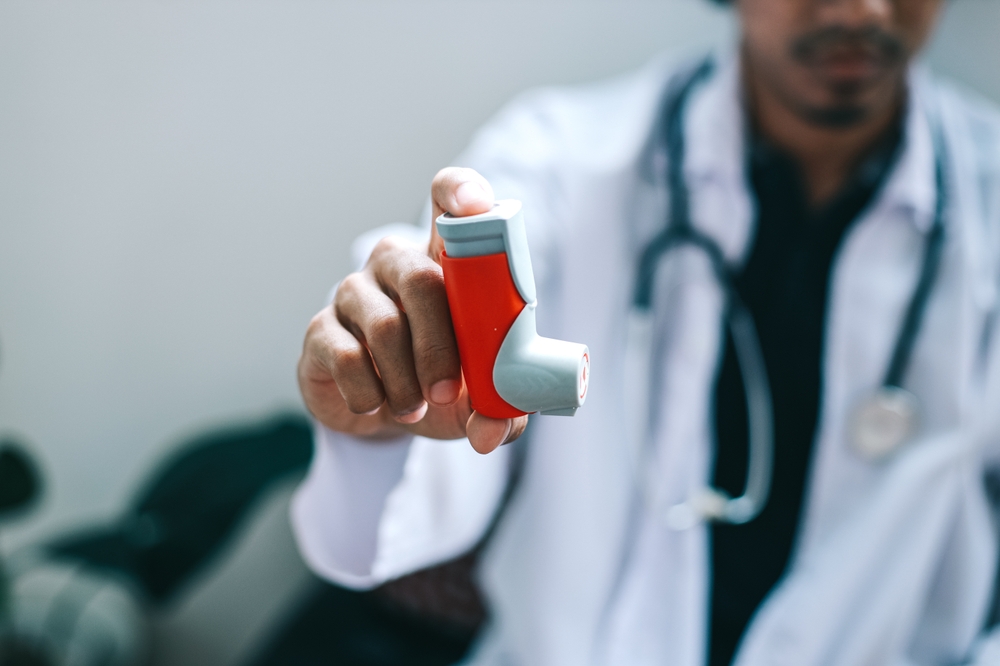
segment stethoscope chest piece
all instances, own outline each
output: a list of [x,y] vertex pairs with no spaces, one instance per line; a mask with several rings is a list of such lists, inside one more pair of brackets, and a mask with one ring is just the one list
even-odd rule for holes
[[910,391],[894,386],[883,386],[867,396],[858,403],[851,418],[850,429],[851,442],[856,453],[870,461],[880,460],[895,452],[915,433],[918,423],[919,407],[917,399]]

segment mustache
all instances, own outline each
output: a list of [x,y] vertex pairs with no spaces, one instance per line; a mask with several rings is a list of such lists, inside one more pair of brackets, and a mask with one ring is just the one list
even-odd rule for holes
[[863,52],[877,59],[882,65],[889,65],[901,62],[906,57],[906,48],[903,42],[895,36],[876,26],[867,26],[860,28],[850,28],[843,26],[830,26],[804,35],[795,40],[791,46],[791,54],[797,61],[808,65],[815,64],[840,51]]

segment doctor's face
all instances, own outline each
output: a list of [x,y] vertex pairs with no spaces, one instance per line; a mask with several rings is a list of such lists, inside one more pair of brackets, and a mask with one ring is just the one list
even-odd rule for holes
[[756,85],[763,86],[785,106],[810,123],[830,127],[850,127],[895,104],[904,86],[906,66],[931,33],[943,0],[735,0],[742,25],[745,64]]

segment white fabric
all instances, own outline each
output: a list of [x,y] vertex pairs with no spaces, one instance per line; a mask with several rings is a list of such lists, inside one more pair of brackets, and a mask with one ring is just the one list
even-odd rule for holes
[[[970,658],[985,616],[997,560],[997,539],[982,483],[983,470],[1000,457],[1000,326],[986,327],[1000,277],[1000,119],[996,111],[913,74],[902,157],[877,200],[851,230],[835,260],[829,304],[820,421],[803,520],[790,571],[755,616],[737,656],[737,665],[946,665]],[[624,336],[637,253],[665,220],[664,166],[646,151],[659,103],[672,68],[661,61],[630,77],[589,87],[531,92],[514,101],[480,132],[458,163],[476,168],[490,180],[499,198],[522,198],[539,292],[539,332],[590,345],[593,362],[589,401],[573,418],[533,417],[527,435],[530,446],[522,482],[486,552],[480,572],[494,618],[469,662],[478,665],[701,664],[705,658],[709,542],[703,525],[677,533],[652,516],[637,494],[624,435]],[[461,442],[398,442],[391,453],[320,429],[317,459],[293,506],[294,525],[305,557],[320,574],[348,585],[369,586],[458,554],[476,541],[490,522],[508,474],[505,448],[483,458]],[[721,296],[698,253],[677,252],[659,272],[655,311],[653,391],[659,491],[679,501],[707,481],[711,464],[710,395],[721,352]],[[922,248],[935,204],[934,157],[928,109],[940,116],[948,148],[950,207],[945,255],[905,383],[922,403],[921,433],[905,449],[884,462],[869,463],[853,453],[844,428],[856,398],[879,383],[919,270]],[[685,123],[689,154],[685,165],[694,222],[736,262],[745,256],[753,234],[753,205],[744,176],[744,132],[737,62],[727,58],[694,98]],[[995,639],[980,641],[980,656],[995,651]]]
[[1000,630],[994,630],[980,639],[975,646],[974,657],[970,666],[994,666],[1000,663]]

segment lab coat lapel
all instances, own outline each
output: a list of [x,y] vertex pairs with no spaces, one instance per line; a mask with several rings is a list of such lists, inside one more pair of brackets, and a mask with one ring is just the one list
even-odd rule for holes
[[754,203],[748,187],[746,164],[747,135],[739,61],[734,55],[722,60],[716,75],[691,101],[686,117],[687,154],[684,167],[685,179],[690,192],[692,222],[697,229],[717,243],[728,261],[738,265],[743,261],[751,245],[755,216]]
[[[858,458],[850,449],[845,428],[857,397],[879,384],[917,277],[936,198],[933,145],[923,102],[918,100],[907,112],[905,152],[881,195],[848,236],[834,266],[827,329],[823,404],[803,527],[791,571],[753,619],[736,661],[741,666],[828,664],[835,666],[900,663],[905,655],[937,661],[957,660],[974,637],[987,600],[980,581],[990,575],[995,556],[976,458],[977,444],[960,434],[973,328],[982,320],[983,308],[969,302],[967,220],[977,216],[966,209],[972,197],[958,192],[948,249],[907,381],[925,404],[923,436],[890,461],[873,465]],[[663,502],[680,501],[709,479],[712,457],[708,404],[721,350],[722,299],[701,256],[683,249],[670,259],[657,280],[654,433]],[[707,548],[705,526],[673,533],[643,507],[635,541],[619,598],[621,609],[609,645],[619,650],[607,663],[698,664],[704,655],[689,639],[706,636]],[[745,135],[737,61],[732,58],[693,99],[687,117],[688,159],[685,166],[693,224],[718,244],[736,266],[746,259],[753,233],[754,205],[745,179]],[[972,173],[956,175],[955,181],[974,181]]]
[[879,385],[920,269],[925,234],[930,227],[936,195],[932,138],[925,108],[916,90],[907,116],[904,152],[881,196],[849,233],[835,262],[828,316],[821,415],[802,531],[790,571],[758,612],[738,653],[737,666],[823,664],[834,666],[901,663],[907,658],[919,663],[957,663],[978,631],[986,601],[984,587],[971,579],[989,576],[995,551],[983,528],[990,523],[982,491],[976,441],[969,437],[961,407],[969,374],[971,330],[983,313],[970,305],[963,249],[967,213],[954,200],[948,220],[948,246],[905,383],[922,403],[922,430],[915,440],[886,461],[871,463],[853,453],[848,430],[850,411],[861,396]]
[[[644,110],[641,118],[631,117],[606,145],[594,138],[579,155],[568,156],[563,177],[547,186],[560,193],[558,215],[550,211],[550,223],[559,220],[560,243],[547,249],[536,243],[531,248],[546,253],[543,263],[557,267],[558,284],[549,282],[539,294],[539,330],[546,335],[587,341],[595,361],[586,407],[571,418],[533,417],[528,435],[530,443],[522,484],[504,517],[486,555],[482,578],[497,611],[494,629],[476,654],[476,663],[509,663],[577,666],[594,663],[595,650],[604,640],[606,612],[632,526],[633,488],[622,429],[623,344],[634,264],[629,238],[630,212],[656,206],[658,193],[642,185],[635,172],[635,160],[652,120],[657,95],[665,75],[663,66],[645,72],[642,86],[632,85],[620,94],[638,96],[629,107]],[[540,618],[546,623],[543,631],[536,626]],[[530,607],[531,615],[519,611]]]
[[[663,257],[657,276],[654,307],[656,342],[653,357],[654,375],[652,395],[656,397],[652,430],[662,464],[659,474],[677,476],[677,495],[671,501],[682,502],[695,490],[708,482],[710,418],[714,380],[721,354],[725,299],[706,253],[694,247],[681,247]],[[737,263],[745,256],[752,232],[752,205],[745,180],[744,129],[737,59],[724,60],[715,75],[692,96],[685,118],[687,149],[684,171],[690,197],[690,213],[693,226],[716,243],[730,262]],[[692,460],[687,452],[694,448],[700,452]]]
[[[912,378],[921,398],[932,404],[927,435],[889,463],[874,466],[857,461],[847,448],[843,425],[853,398],[879,381],[917,272],[927,210],[913,184],[933,177],[927,160],[912,144],[890,187],[845,241],[832,280],[820,430],[802,537],[792,572],[758,612],[738,657],[740,666],[823,664],[837,666],[890,663],[917,645],[933,664],[968,643],[984,604],[981,580],[992,573],[993,552],[981,494],[976,492],[975,446],[956,433],[960,387],[970,365],[967,345],[951,354],[940,351],[970,337],[961,262],[950,249],[918,349]],[[637,251],[666,217],[661,180],[646,180],[636,165],[643,148],[633,135],[652,129],[652,110],[667,77],[656,71],[614,94],[637,94],[628,107],[646,109],[642,115],[622,115],[630,136],[564,159],[556,189],[563,207],[550,218],[570,225],[551,264],[571,288],[558,289],[543,332],[557,336],[565,331],[590,344],[595,364],[588,405],[573,419],[537,419],[531,427],[531,447],[522,487],[501,523],[484,563],[483,576],[495,610],[495,624],[475,658],[477,664],[581,665],[597,663],[701,666],[707,632],[708,551],[705,526],[675,533],[636,496],[622,437],[625,321]],[[712,449],[708,432],[712,385],[721,353],[722,299],[699,252],[684,249],[665,262],[658,280],[655,319],[654,460],[665,502],[680,501],[709,479]],[[687,116],[689,155],[685,168],[694,225],[717,242],[731,261],[743,261],[752,235],[753,204],[745,181],[744,140],[737,62],[732,58],[696,93]],[[956,175],[956,179],[974,181],[975,172]]]
[[[712,451],[709,420],[712,390],[721,348],[724,299],[705,253],[692,248],[679,248],[663,258],[657,274],[653,305],[652,397],[649,444],[653,454],[642,460],[636,478],[648,480],[636,505],[635,529],[623,565],[624,574],[610,607],[604,664],[664,663],[695,666],[703,663],[707,628],[708,546],[705,524],[676,532],[667,526],[665,516],[670,507],[686,500],[708,482]],[[737,261],[743,254],[750,234],[751,208],[744,182],[742,116],[739,104],[738,66],[734,58],[726,58],[708,81],[694,91],[685,119],[688,150],[684,171],[690,195],[692,224],[719,245],[730,259]],[[652,179],[662,192],[665,181],[662,164]],[[655,218],[665,223],[666,202],[661,203]]]

